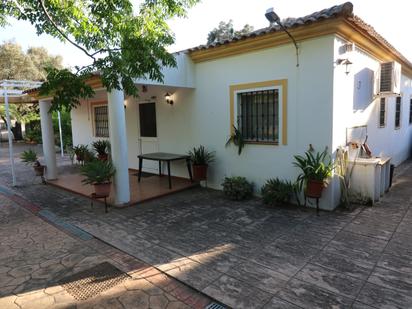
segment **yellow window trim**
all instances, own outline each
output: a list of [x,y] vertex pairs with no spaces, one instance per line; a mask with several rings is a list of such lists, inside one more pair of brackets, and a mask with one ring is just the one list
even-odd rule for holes
[[287,145],[287,105],[288,79],[282,79],[280,80],[275,80],[259,82],[241,84],[231,85],[230,88],[230,133],[233,134],[234,132],[234,114],[235,94],[237,91],[260,88],[282,86],[282,137],[281,135],[282,141],[282,145]]

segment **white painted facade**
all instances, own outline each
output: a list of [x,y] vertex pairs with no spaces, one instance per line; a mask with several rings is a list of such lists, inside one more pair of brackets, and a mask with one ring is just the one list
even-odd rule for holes
[[[294,181],[299,172],[292,164],[294,155],[303,154],[311,143],[320,152],[327,146],[332,155],[337,147],[345,145],[347,127],[358,125],[368,125],[368,142],[374,153],[391,156],[397,165],[409,156],[411,133],[409,122],[409,100],[412,93],[411,80],[403,76],[402,83],[403,98],[401,128],[394,130],[394,98],[389,99],[387,105],[387,123],[385,128],[378,128],[378,106],[368,94],[373,85],[366,82],[372,71],[377,72],[378,60],[358,50],[348,55],[339,54],[339,48],[344,42],[333,34],[299,42],[300,67],[296,67],[296,61],[293,44],[289,44],[193,64],[188,54],[180,53],[177,58],[178,68],[165,71],[165,85],[141,80],[135,81],[141,91],[142,84],[147,85],[147,92],[140,92],[140,98],[126,98],[125,105],[129,168],[138,169],[137,155],[142,152],[156,152],[185,153],[193,147],[201,144],[216,152],[216,161],[210,166],[208,187],[219,188],[224,176],[243,176],[254,182],[257,195],[267,179],[277,177]],[[287,142],[284,146],[281,139],[279,145],[263,145],[247,144],[240,157],[235,146],[225,147],[231,129],[230,112],[230,85],[236,85],[285,79],[288,84],[287,89],[281,89],[287,96]],[[106,91],[99,90],[94,99],[84,103],[72,112],[73,144],[88,144],[97,139],[93,132],[93,103],[107,100]],[[156,102],[157,138],[147,139],[139,137],[139,114],[138,105],[147,102]],[[333,209],[338,205],[340,192],[338,180],[334,179],[323,195],[320,206],[325,209]],[[184,162],[172,164],[172,174],[188,178]],[[349,58],[354,63],[349,74],[345,74],[345,67],[335,63],[338,58]],[[166,104],[164,96],[167,91],[173,94],[174,105]],[[149,170],[155,167],[149,163],[144,167]],[[361,79],[361,86],[358,90],[354,85],[358,85]]]

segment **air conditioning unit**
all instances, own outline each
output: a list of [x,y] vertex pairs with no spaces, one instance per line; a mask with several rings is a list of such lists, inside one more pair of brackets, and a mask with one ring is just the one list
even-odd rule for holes
[[395,61],[389,62],[381,63],[377,81],[377,94],[381,96],[390,95],[399,95],[401,91],[401,65]]

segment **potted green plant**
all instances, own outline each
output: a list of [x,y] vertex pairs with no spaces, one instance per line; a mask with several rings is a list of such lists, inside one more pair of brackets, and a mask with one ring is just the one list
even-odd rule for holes
[[323,189],[327,183],[327,179],[332,176],[332,173],[334,169],[334,165],[330,156],[328,153],[327,148],[321,153],[310,150],[306,151],[304,156],[298,155],[294,156],[295,160],[294,165],[295,166],[301,169],[301,174],[298,176],[297,181],[301,190],[303,189],[306,196],[313,198],[320,198],[322,194]]
[[38,160],[37,154],[34,150],[30,149],[22,152],[20,156],[21,160],[27,165],[31,164],[33,166],[35,173],[36,176],[40,176],[42,177],[44,176],[44,172],[45,166],[40,164],[40,162]]
[[81,163],[84,162],[85,158],[85,155],[88,150],[88,146],[87,145],[79,144],[78,145],[73,147],[73,150],[76,156],[76,160]]
[[110,146],[110,142],[107,140],[96,140],[98,141],[94,141],[92,144],[93,149],[96,151],[98,159],[103,161],[107,161],[108,157],[108,151]]
[[233,127],[233,132],[227,141],[225,146],[227,147],[232,143],[238,147],[238,155],[240,155],[245,145],[245,141],[243,136],[240,130],[234,126]]
[[107,160],[108,161],[96,160],[96,159],[87,163],[81,167],[81,175],[85,177],[81,183],[94,185],[95,191],[96,196],[110,196],[111,180],[115,173],[115,169],[111,161]]
[[215,153],[207,150],[203,145],[198,146],[200,147],[195,147],[191,150],[188,152],[192,165],[193,174],[193,178],[198,181],[207,179],[207,172],[209,164],[213,162],[214,161]]

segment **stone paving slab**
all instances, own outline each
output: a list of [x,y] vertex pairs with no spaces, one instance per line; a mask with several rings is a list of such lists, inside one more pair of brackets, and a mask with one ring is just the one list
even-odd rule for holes
[[[161,274],[157,269],[148,274],[143,273],[152,267],[92,237],[73,238],[22,208],[10,198],[0,193],[0,308],[28,308],[32,309],[55,308],[165,308],[203,308],[212,300],[169,277],[169,287],[166,292],[162,286],[151,282],[151,277]],[[103,262],[108,262],[129,275],[127,279],[95,297],[90,298],[84,301],[77,300],[71,295],[59,284],[59,280],[88,269]],[[140,276],[135,276],[136,272],[140,272]]]
[[[189,285],[234,308],[412,308],[411,264],[412,248],[412,196],[409,191],[412,184],[412,162],[406,162],[399,170],[389,193],[373,207],[359,207],[351,211],[322,212],[318,218],[313,210],[281,207],[273,208],[264,207],[258,198],[245,202],[234,202],[226,200],[220,192],[203,189],[195,189],[151,201],[132,208],[114,209],[107,215],[95,209],[91,209],[86,199],[55,188],[36,184],[23,186],[17,189],[19,193],[43,210],[48,210],[66,222],[75,226],[154,267],[131,272],[131,277],[137,280],[143,278],[171,296],[191,300],[185,291]],[[0,183],[9,184],[8,175],[5,170],[0,170]],[[122,305],[119,299],[109,301],[106,305],[115,308]],[[112,257],[117,255],[103,246],[102,250]],[[60,251],[55,249],[54,256],[59,257]],[[27,246],[31,242],[24,240],[22,246]],[[170,276],[175,276],[179,281],[173,281]],[[0,267],[0,273],[9,271]],[[14,253],[2,253],[7,256]],[[169,276],[159,270],[164,270]]]

